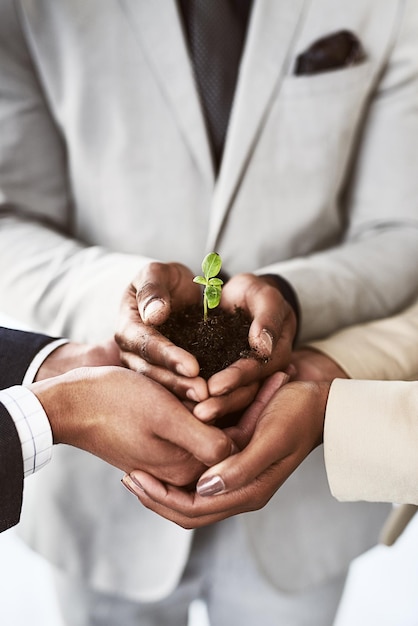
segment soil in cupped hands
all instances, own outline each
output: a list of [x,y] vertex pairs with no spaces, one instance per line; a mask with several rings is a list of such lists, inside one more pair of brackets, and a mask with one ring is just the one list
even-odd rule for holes
[[248,342],[248,334],[250,326],[250,320],[241,308],[236,307],[232,313],[218,308],[209,311],[207,320],[205,323],[201,305],[192,305],[181,310],[173,312],[167,321],[157,328],[160,332],[178,346],[186,350],[196,358],[200,366],[200,375],[206,380],[215,373],[227,367],[241,358],[259,358],[256,352],[250,346]]

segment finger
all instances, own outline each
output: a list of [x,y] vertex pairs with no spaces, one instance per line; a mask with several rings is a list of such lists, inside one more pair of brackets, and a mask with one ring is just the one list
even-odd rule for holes
[[152,324],[157,326],[166,321],[173,308],[181,309],[188,305],[198,301],[200,294],[200,287],[193,282],[193,274],[187,267],[179,263],[164,263],[152,262],[147,266],[146,271],[142,273],[134,283],[137,293],[136,297],[138,309],[143,320],[148,324]]
[[[129,364],[130,369],[135,369],[139,368],[139,361],[135,363],[134,355],[152,364],[160,366],[170,370],[182,376],[196,377],[199,373],[200,367],[195,357],[185,350],[177,346],[159,332],[155,328],[141,324],[131,324],[125,328],[123,334],[118,333],[116,337],[119,346],[122,351],[122,359],[125,364]],[[132,355],[127,358],[127,354]]]
[[249,333],[250,344],[259,354],[263,358],[270,357],[281,333],[287,305],[277,287],[269,282],[269,279],[250,274],[240,274],[227,283],[224,290],[224,305],[230,306],[232,302],[239,303],[252,321]]
[[198,460],[207,466],[211,466],[224,459],[231,454],[235,447],[231,439],[221,430],[215,426],[204,424],[194,417],[181,403],[174,412],[170,420],[164,415],[160,417],[156,416],[154,424],[154,430],[155,434],[165,440],[170,442],[192,454]]
[[135,298],[137,309],[144,323],[158,325],[164,322],[168,317],[171,311],[171,303],[170,290],[172,279],[169,266],[166,264],[153,262],[148,265],[136,276],[132,282],[131,288]]
[[208,423],[244,409],[253,401],[257,393],[259,386],[258,381],[247,386],[241,387],[230,393],[219,397],[209,397],[196,405],[193,412],[196,417],[203,422]]
[[262,357],[267,358],[271,358],[276,345],[283,332],[289,306],[284,300],[279,292],[267,285],[259,288],[257,296],[251,299],[247,298],[249,314],[252,321],[249,331],[249,345]]
[[[179,487],[184,487],[188,485],[195,485],[197,480],[205,470],[207,466],[196,459],[191,455],[185,451],[180,450],[173,445],[166,442],[159,446],[160,456],[160,460],[157,462],[154,457],[147,462],[145,458],[141,464],[141,469],[151,474],[157,479],[169,484]],[[128,467],[128,471],[134,470],[136,465]],[[169,459],[169,462],[163,462],[163,459]]]
[[285,461],[292,457],[290,453],[270,432],[268,437],[253,438],[244,450],[212,467],[200,477],[196,487],[197,493],[203,497],[226,493],[239,491],[260,480],[260,476],[264,474],[274,475],[273,485],[277,488],[287,479],[294,467]]
[[181,376],[164,367],[153,365],[137,355],[129,352],[121,353],[121,362],[130,369],[144,375],[165,387],[179,398],[184,400],[188,399],[195,403],[204,401],[209,397],[207,385],[206,381],[200,377],[191,377]]
[[196,493],[159,483],[151,476],[143,472],[134,471],[131,475],[133,486],[132,490],[146,507],[187,529],[197,528],[220,521],[230,516],[260,509],[266,504],[276,490],[276,481],[272,474],[267,473],[260,477],[256,481],[237,491],[219,494],[215,497],[200,496]]
[[248,510],[247,501],[254,500],[254,496],[248,488],[248,494],[241,494],[237,493],[224,495],[217,498],[206,498],[200,496],[193,491],[189,491],[164,484],[145,472],[134,470],[130,475],[123,478],[123,484],[138,497],[142,504],[159,515],[185,528],[189,529],[202,527]]
[[284,372],[277,372],[265,380],[254,401],[243,414],[237,426],[229,428],[225,431],[235,442],[239,449],[243,449],[248,443],[253,435],[258,421],[263,412],[270,401],[278,390],[289,381],[289,375]]
[[[254,296],[250,290],[247,300],[250,314],[253,320],[249,333],[249,344],[263,356],[267,357],[272,356],[279,341],[283,344],[284,340],[291,346],[294,340],[297,329],[297,321],[295,311],[283,296],[275,280],[267,276],[257,277]],[[287,363],[281,362],[282,369],[288,364],[289,356],[287,354]]]
[[255,423],[276,392],[284,385],[288,382],[289,378],[288,374],[284,372],[276,372],[265,380],[256,397],[254,402],[252,404],[245,412],[241,421],[241,425],[247,427]]
[[[284,482],[290,474],[318,443],[317,436],[316,420],[313,418],[314,428],[310,424],[311,419],[310,412],[317,413],[318,409],[300,401],[300,388],[286,384],[283,389],[276,392],[263,411],[257,422],[254,434],[246,447],[239,453],[215,466],[211,467],[199,480],[197,487],[198,492],[202,495],[206,484],[210,485],[211,494],[231,490],[239,489],[250,483],[266,471],[274,475],[278,486]],[[319,409],[320,415],[324,411]]]
[[[171,509],[163,504],[158,499],[155,499],[146,491],[135,483],[129,475],[123,478],[122,482],[126,488],[130,491],[137,497],[141,504],[149,510],[170,521],[188,530],[207,525],[219,520],[215,517],[211,516],[200,518],[190,517],[179,512],[175,508]],[[145,478],[141,478],[142,482],[146,482]]]
[[223,396],[240,387],[249,385],[266,377],[274,371],[271,363],[265,362],[251,357],[240,359],[223,370],[214,374],[209,378],[208,383],[209,394],[212,396]]

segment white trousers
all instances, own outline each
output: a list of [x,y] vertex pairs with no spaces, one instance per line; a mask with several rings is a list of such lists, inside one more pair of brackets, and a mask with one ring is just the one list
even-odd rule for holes
[[258,570],[249,552],[242,527],[236,518],[231,518],[219,524],[196,531],[189,562],[178,588],[168,597],[158,602],[146,603],[133,602],[123,597],[123,588],[120,596],[104,594],[88,588],[81,581],[72,579],[61,573],[56,573],[56,585],[64,622],[67,626],[187,626],[189,604],[198,597],[206,603],[211,626],[332,626],[345,583],[346,573],[326,584],[301,593],[290,594],[281,592],[268,583]]

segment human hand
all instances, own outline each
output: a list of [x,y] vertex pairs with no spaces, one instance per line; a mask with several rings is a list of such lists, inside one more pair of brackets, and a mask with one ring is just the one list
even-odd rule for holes
[[35,377],[35,382],[59,375],[76,368],[89,366],[89,367],[105,365],[120,365],[119,349],[115,341],[112,339],[100,344],[93,345],[73,342],[69,342],[58,347],[43,361]]
[[157,327],[167,320],[172,310],[178,310],[201,301],[201,288],[193,282],[193,273],[186,267],[178,263],[162,263],[152,262],[140,271],[128,287],[123,297],[116,339],[120,349],[122,363],[131,369],[144,374],[168,388],[180,398],[197,402],[208,398],[207,384],[199,375],[199,365],[195,357],[185,350],[175,345],[160,333]]
[[168,388],[179,397],[197,402],[193,412],[200,420],[209,422],[226,415],[241,411],[251,403],[257,393],[260,381],[274,372],[287,366],[296,329],[296,317],[293,310],[277,289],[267,277],[259,277],[252,274],[240,274],[229,280],[223,287],[221,307],[232,311],[237,306],[241,307],[251,321],[248,341],[259,357],[241,359],[210,378],[207,383],[199,376],[199,365],[192,355],[172,343],[149,324],[159,325],[167,319],[172,309],[179,309],[202,299],[201,290],[193,281],[193,275],[188,269],[177,263],[166,264],[152,263],[141,271],[128,288],[122,303],[121,322],[116,339],[122,351],[121,360],[132,369],[142,372]]
[[231,454],[232,440],[218,428],[200,423],[178,399],[164,388],[146,377],[121,367],[94,367],[76,369],[65,374],[34,383],[29,387],[44,407],[52,428],[54,443],[66,443],[92,453],[127,473],[138,467],[171,485],[189,485],[208,467]]
[[268,400],[271,389],[264,399],[258,396],[259,405],[254,413],[251,407],[238,427],[228,432],[239,445],[246,445],[243,450],[207,470],[198,480],[196,492],[190,492],[165,484],[144,472],[135,470],[131,475],[134,480],[135,492],[140,501],[148,508],[185,528],[198,528],[240,513],[257,510],[264,506],[290,475],[315,447],[322,442],[324,417],[330,382],[290,382],[282,387]]
[[308,348],[302,348],[293,352],[291,357],[292,369],[292,379],[300,381],[331,381],[336,378],[350,378],[347,374],[335,361],[325,354],[314,349]]
[[277,287],[269,278],[246,273],[233,276],[223,287],[221,303],[222,308],[233,311],[236,306],[242,309],[251,321],[248,339],[250,346],[257,354],[259,358],[243,358],[208,379],[209,398],[196,405],[193,413],[203,421],[209,421],[243,409],[252,402],[262,381],[276,371],[284,371],[288,367],[297,326],[296,315],[289,303],[284,299]]

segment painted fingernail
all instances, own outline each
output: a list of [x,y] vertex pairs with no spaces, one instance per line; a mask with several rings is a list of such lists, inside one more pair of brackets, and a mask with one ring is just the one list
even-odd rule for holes
[[262,350],[266,355],[270,355],[272,353],[273,345],[273,338],[271,334],[267,329],[263,329],[261,334],[260,335],[260,347]]
[[218,494],[225,490],[225,485],[223,480],[220,475],[215,475],[215,476],[204,478],[200,480],[197,484],[196,489],[197,493],[201,496],[210,496]]
[[141,491],[144,491],[144,489],[141,483],[137,477],[136,476],[134,472],[131,472],[129,476],[132,481],[137,488]]
[[137,480],[133,480],[129,475],[125,475],[121,480],[122,484],[132,493],[136,496],[138,496],[144,493],[144,490],[141,484]]

